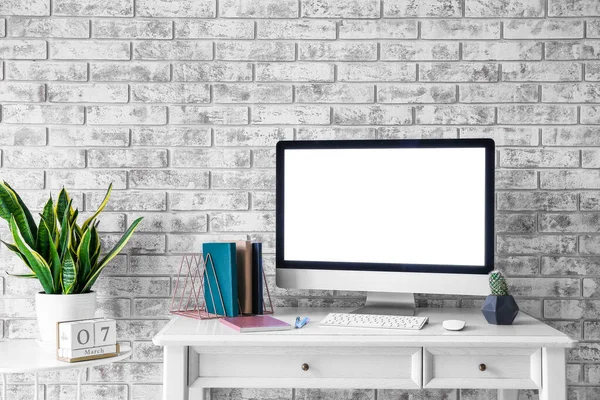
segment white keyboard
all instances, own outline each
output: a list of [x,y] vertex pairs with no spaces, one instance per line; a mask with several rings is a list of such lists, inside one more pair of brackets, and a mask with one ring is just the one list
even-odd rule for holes
[[339,313],[329,313],[320,323],[321,326],[355,327],[362,328],[378,328],[389,329],[412,330],[421,330],[428,320],[428,317],[395,316],[387,315],[373,315],[361,314]]

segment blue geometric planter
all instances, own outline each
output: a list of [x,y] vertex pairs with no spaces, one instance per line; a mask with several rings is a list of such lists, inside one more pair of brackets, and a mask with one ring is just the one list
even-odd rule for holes
[[482,309],[483,314],[489,324],[504,325],[511,325],[519,312],[519,309],[512,295],[506,296],[501,296],[489,295],[484,302]]

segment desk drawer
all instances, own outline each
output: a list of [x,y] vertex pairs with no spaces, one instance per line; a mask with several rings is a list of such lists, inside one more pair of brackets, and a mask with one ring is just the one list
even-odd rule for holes
[[541,349],[503,348],[492,349],[478,348],[425,348],[423,355],[423,388],[443,388],[447,387],[466,388],[499,388],[522,389],[536,389],[540,387],[541,379]]
[[193,349],[198,352],[199,364],[198,377],[208,385],[217,385],[222,378],[229,382],[231,378],[245,378],[236,380],[243,386],[254,381],[253,387],[276,387],[280,384],[292,379],[302,385],[297,387],[310,387],[316,385],[326,387],[345,382],[351,387],[358,377],[363,387],[420,388],[422,364],[421,360],[422,348],[370,349],[359,349],[298,348],[294,349],[278,348],[224,349],[220,352],[198,348]]

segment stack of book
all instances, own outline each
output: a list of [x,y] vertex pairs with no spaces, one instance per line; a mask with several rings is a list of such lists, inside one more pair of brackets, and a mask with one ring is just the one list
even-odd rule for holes
[[68,362],[72,362],[85,361],[116,356],[120,351],[119,344],[116,343],[116,321],[113,319],[99,318],[87,320],[60,322],[57,325],[57,359]]
[[[262,243],[254,243],[250,241],[241,241],[237,242],[203,243],[203,253],[206,263],[204,286],[204,298],[208,313],[233,317],[241,314],[248,315],[258,315],[264,313]],[[212,264],[208,259],[209,253]]]

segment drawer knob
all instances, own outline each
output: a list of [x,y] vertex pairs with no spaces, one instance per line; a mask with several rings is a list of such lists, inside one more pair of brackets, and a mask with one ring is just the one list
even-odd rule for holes
[[307,363],[303,363],[301,366],[301,369],[304,371],[308,371],[309,369],[309,365]]
[[480,364],[479,366],[479,370],[483,372],[484,370],[485,372],[487,368],[485,364]]

